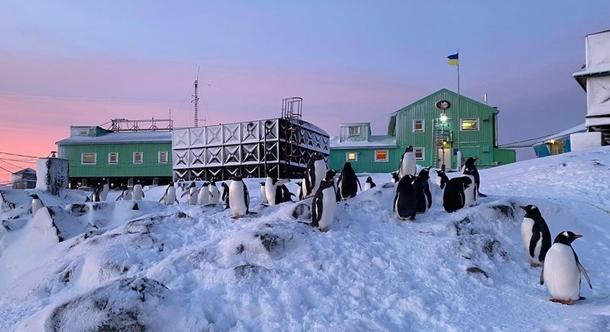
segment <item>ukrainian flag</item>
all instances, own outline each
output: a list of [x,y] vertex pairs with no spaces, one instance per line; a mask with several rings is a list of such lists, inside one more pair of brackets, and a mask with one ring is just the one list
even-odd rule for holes
[[455,53],[455,54],[450,55],[446,58],[448,59],[447,61],[449,65],[459,65],[459,53]]

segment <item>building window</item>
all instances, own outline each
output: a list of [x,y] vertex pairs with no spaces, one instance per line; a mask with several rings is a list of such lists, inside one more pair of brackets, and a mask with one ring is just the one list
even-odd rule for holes
[[414,151],[416,160],[425,160],[425,148],[421,147],[417,147],[413,149],[415,150]]
[[346,155],[346,160],[349,161],[357,161],[358,159],[358,153],[356,152],[347,152]]
[[360,126],[349,126],[348,129],[348,137],[360,136]]
[[389,154],[388,150],[375,150],[375,156],[374,161],[377,162],[388,162],[389,160]]
[[108,164],[110,164],[114,165],[118,164],[118,152],[109,152],[108,155]]
[[473,119],[461,119],[461,130],[464,131],[478,131],[479,129],[479,120],[477,119],[471,118]]
[[168,152],[166,151],[159,151],[158,154],[158,162],[163,164],[168,163]]
[[143,152],[133,152],[133,164],[142,164],[143,162]]
[[412,127],[412,131],[415,132],[424,132],[425,130],[425,120],[421,119],[414,119],[413,122]]
[[85,153],[81,153],[81,164],[84,165],[95,165],[97,160],[97,153],[94,153],[89,152]]

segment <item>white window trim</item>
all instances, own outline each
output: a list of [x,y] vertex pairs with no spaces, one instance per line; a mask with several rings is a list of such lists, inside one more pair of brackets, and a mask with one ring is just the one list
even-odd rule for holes
[[[81,155],[81,165],[96,165],[97,163],[97,153],[95,152],[82,152]],[[85,163],[84,160],[84,155],[86,154],[93,154],[94,156],[94,162],[92,163]]]
[[[119,153],[117,152],[108,152],[108,164],[111,165],[117,165],[119,161]],[[110,159],[111,154],[116,154],[116,160],[115,162],[111,162],[111,157]]]
[[[460,121],[460,131],[470,132],[473,131],[480,131],[480,119],[478,118],[461,118]],[[476,120],[476,129],[463,129],[463,121],[466,120]]]
[[[389,150],[387,149],[378,149],[374,150],[374,162],[389,162]],[[386,159],[378,159],[377,156],[377,151],[385,151],[386,153]]]
[[[412,122],[412,132],[415,133],[421,133],[425,132],[425,119],[413,119]],[[421,121],[422,123],[422,129],[420,130],[416,130],[415,125],[416,121]]]
[[[421,161],[425,160],[425,147],[414,147],[414,151],[415,157],[416,155],[416,160]],[[422,152],[422,156],[421,158],[417,158],[417,154],[415,152],[416,150],[420,149]]]
[[[359,126],[348,126],[348,131],[347,136],[350,137],[357,137],[361,135],[361,127]],[[352,128],[356,128],[357,129],[355,134],[352,134],[351,131]]]
[[[168,151],[158,151],[158,163],[163,164],[167,164],[169,161],[169,155]],[[165,161],[161,161],[161,154],[164,153],[165,153],[166,156]]]
[[[143,164],[143,152],[137,151],[139,152],[133,152],[132,157],[132,162],[134,165],[139,164],[137,165],[142,164]],[[136,159],[135,157],[137,153],[140,153],[141,155],[141,162],[137,163],[136,164]]]
[[[345,160],[349,162],[355,161],[358,161],[358,152],[352,151],[348,151],[347,153],[346,151]],[[356,158],[354,160],[350,160],[349,158],[349,154],[352,153],[354,153]]]

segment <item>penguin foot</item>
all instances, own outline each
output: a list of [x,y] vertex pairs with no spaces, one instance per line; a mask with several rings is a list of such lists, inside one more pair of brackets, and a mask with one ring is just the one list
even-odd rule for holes
[[536,262],[530,261],[530,267],[535,268],[540,267],[541,265],[541,264]]
[[487,195],[479,192],[478,195],[481,197],[487,197]]
[[567,300],[561,299],[557,299],[551,298],[550,301],[556,303],[560,303],[566,305],[571,305],[575,302],[571,299]]

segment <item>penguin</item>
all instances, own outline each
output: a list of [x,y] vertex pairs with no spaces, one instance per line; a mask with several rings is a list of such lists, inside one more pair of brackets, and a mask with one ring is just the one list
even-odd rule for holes
[[564,304],[572,304],[576,301],[584,298],[580,296],[581,273],[584,276],[590,288],[592,289],[591,281],[585,268],[580,262],[578,257],[571,245],[573,241],[583,237],[570,231],[563,231],[556,236],[553,244],[547,252],[545,257],[540,279],[540,285],[546,284],[547,288],[551,296],[551,301]]
[[464,207],[465,201],[465,189],[469,187],[474,186],[474,184],[470,177],[462,176],[450,179],[445,186],[443,193],[443,206],[445,210],[450,213],[458,210]]
[[268,202],[265,189],[265,182],[259,182],[260,186],[259,188],[261,200],[262,205],[263,204],[267,204]]
[[30,195],[31,199],[32,197],[31,206],[32,215],[36,215],[35,214],[40,208],[44,207],[44,205],[38,195],[34,193]]
[[209,184],[209,200],[210,204],[215,205],[219,202],[220,197],[220,193],[218,188],[214,179],[212,179]]
[[303,200],[303,196],[302,183],[304,182],[300,181],[302,182],[296,182],[297,188],[297,195],[296,195],[299,201],[302,200]]
[[327,171],[327,167],[321,154],[315,153],[308,163],[305,173],[302,189],[304,197],[308,197],[314,195],[318,189],[322,181],[325,177]]
[[477,186],[476,186],[474,177],[471,175],[463,175],[460,177],[465,177],[469,178],[471,184],[466,186],[464,186],[464,206],[466,207],[470,207],[475,205],[476,204],[477,194]]
[[473,176],[476,184],[477,190],[478,195],[482,197],[486,197],[486,195],[480,193],[480,176],[477,168],[475,164],[478,159],[478,158],[469,157],[466,161],[463,167],[462,173],[464,174]]
[[122,200],[132,200],[132,190],[125,186],[124,186],[122,191],[120,195],[115,199],[115,201]]
[[193,181],[189,184],[188,190],[184,191],[180,197],[183,198],[186,194],[187,198],[187,203],[191,205],[195,205],[197,204],[198,196],[198,189],[195,182]]
[[247,187],[240,176],[234,176],[229,187],[228,193],[232,218],[239,218],[245,216],[249,211],[249,195]]
[[524,246],[527,253],[530,259],[530,263],[532,267],[540,266],[544,261],[547,252],[551,246],[551,234],[547,225],[538,207],[532,205],[520,206],[526,213],[521,224],[521,233]]
[[292,202],[292,198],[291,197],[296,195],[291,192],[290,191],[285,184],[281,184],[283,185],[279,186],[280,191],[281,195],[281,202]]
[[414,178],[411,174],[407,174],[401,178],[396,189],[393,205],[393,211],[398,218],[402,220],[410,219],[411,220],[415,220],[416,210],[416,198],[415,191],[412,184]]
[[106,179],[102,179],[106,182],[102,185],[102,189],[100,193],[100,201],[106,201],[109,190],[110,190],[109,185],[106,181]]
[[428,182],[429,178],[429,167],[421,170],[418,176],[414,179],[413,185],[417,202],[416,209],[417,213],[424,213],[431,208],[432,204],[432,197]]
[[197,199],[197,205],[208,205],[210,202],[209,188],[208,190],[209,183],[208,182],[204,182],[198,192]]
[[264,184],[264,188],[266,199],[269,205],[276,205],[282,203],[283,194],[281,187],[287,181],[278,179],[274,176],[267,176],[266,180]]
[[337,187],[338,192],[341,200],[346,200],[346,199],[355,197],[358,191],[358,187],[362,188],[361,187],[359,180],[350,162],[346,162],[342,170],[338,180]]
[[442,189],[444,189],[445,186],[449,180],[449,179],[446,174],[443,170],[436,170],[437,176],[436,181],[438,186]]
[[373,188],[377,186],[376,185],[373,181],[371,177],[372,176],[368,176],[365,182],[365,191]]
[[170,181],[163,195],[158,202],[162,202],[166,205],[171,205],[175,203],[179,204],[179,203],[176,197],[176,189],[174,185],[173,181]]
[[102,197],[103,187],[99,182],[94,189],[94,190],[91,196],[91,201],[96,202],[100,202],[102,201]]
[[416,170],[416,160],[414,151],[412,145],[409,145],[405,150],[401,158],[398,173],[399,179],[407,175],[411,175],[415,176],[417,171]]
[[142,186],[139,180],[138,180],[136,184],[133,186],[132,195],[132,199],[135,201],[139,201],[143,199],[145,197]]
[[393,183],[397,183],[401,180],[400,179],[398,172],[392,172],[391,175]]
[[320,231],[325,232],[332,226],[335,214],[337,204],[336,197],[336,193],[334,187],[334,182],[324,179],[320,184],[319,189],[314,196],[312,202],[312,219],[311,226],[319,229]]
[[229,202],[229,186],[225,183],[227,182],[222,182],[221,185],[222,192],[221,193],[221,199],[222,201],[225,205],[225,209],[227,209],[230,207]]

